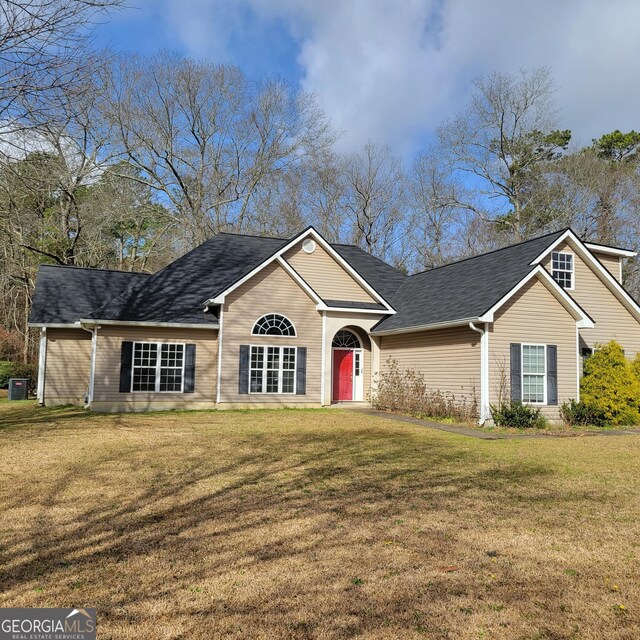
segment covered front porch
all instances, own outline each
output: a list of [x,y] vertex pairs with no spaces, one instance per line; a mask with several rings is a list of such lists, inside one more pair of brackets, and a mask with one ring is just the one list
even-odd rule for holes
[[379,320],[381,316],[370,314],[350,314],[334,312],[325,316],[325,323],[323,357],[323,377],[322,404],[326,406],[347,405],[352,406],[357,405],[368,406],[375,377],[379,369],[379,348],[368,332]]

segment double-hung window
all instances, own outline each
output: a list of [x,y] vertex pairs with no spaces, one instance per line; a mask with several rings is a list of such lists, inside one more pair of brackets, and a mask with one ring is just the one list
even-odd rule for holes
[[167,343],[135,342],[133,352],[132,375],[132,391],[171,392],[182,392],[184,376],[184,344]]
[[552,252],[552,275],[558,284],[565,289],[574,289],[574,257],[572,253],[556,252]]
[[264,346],[251,346],[250,357],[250,383],[249,387],[250,393],[289,394],[295,394],[296,351],[296,347]]
[[546,388],[546,345],[536,345],[522,344],[522,401],[526,403],[537,403],[542,404],[546,402],[545,390]]

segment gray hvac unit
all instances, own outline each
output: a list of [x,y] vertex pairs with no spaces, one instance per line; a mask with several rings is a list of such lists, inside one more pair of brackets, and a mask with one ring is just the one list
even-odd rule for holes
[[12,378],[9,380],[8,395],[8,400],[24,400],[28,399],[28,391],[29,379],[25,378]]

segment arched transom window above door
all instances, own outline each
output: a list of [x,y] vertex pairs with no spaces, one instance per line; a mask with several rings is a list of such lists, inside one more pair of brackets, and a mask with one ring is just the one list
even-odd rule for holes
[[336,333],[333,339],[332,343],[332,347],[337,348],[356,349],[361,347],[360,342],[357,336],[352,332],[348,330],[341,330]]
[[273,313],[262,316],[255,324],[252,331],[252,335],[262,335],[277,336],[296,337],[295,327],[289,319],[282,315]]

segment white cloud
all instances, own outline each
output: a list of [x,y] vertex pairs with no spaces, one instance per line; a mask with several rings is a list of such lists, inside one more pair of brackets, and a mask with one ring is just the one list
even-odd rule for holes
[[283,25],[298,45],[297,60],[302,72],[301,87],[314,92],[336,127],[345,132],[342,148],[356,148],[369,139],[390,144],[399,151],[409,151],[443,119],[458,110],[469,97],[472,77],[495,70],[513,72],[523,67],[551,66],[558,89],[556,101],[560,111],[560,125],[572,129],[576,137],[586,144],[593,137],[616,128],[640,128],[636,108],[640,98],[637,64],[640,59],[640,3],[635,0],[539,0],[527,3],[510,0],[325,0],[316,3],[305,0],[183,0],[179,3],[167,0],[165,15],[174,35],[192,53],[232,61],[241,45],[245,58],[260,30],[276,23]]

